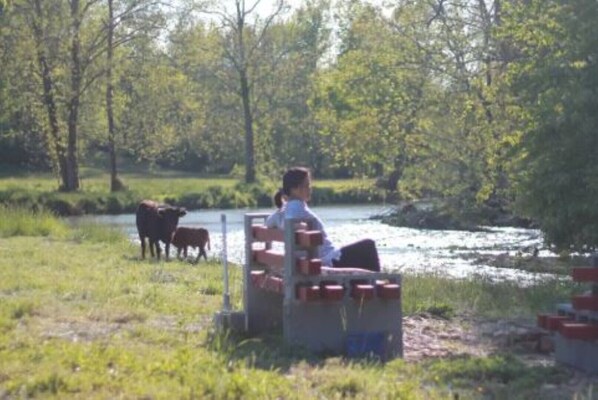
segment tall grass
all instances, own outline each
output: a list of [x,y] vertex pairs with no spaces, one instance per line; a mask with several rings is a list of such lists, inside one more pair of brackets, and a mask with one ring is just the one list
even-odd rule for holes
[[495,282],[485,276],[476,276],[463,279],[454,279],[438,274],[417,273],[419,274],[403,274],[402,296],[403,300],[403,310],[407,314],[426,311],[444,316],[448,316],[455,312],[464,312],[486,317],[503,317],[528,316],[539,311],[545,311],[552,310],[557,302],[566,302],[573,293],[580,290],[579,285],[559,277],[543,279],[533,282],[527,287],[513,281]]
[[65,223],[57,219],[53,213],[45,210],[33,210],[15,206],[8,206],[0,205],[0,237],[23,236],[53,236],[62,237],[67,234],[68,228]]

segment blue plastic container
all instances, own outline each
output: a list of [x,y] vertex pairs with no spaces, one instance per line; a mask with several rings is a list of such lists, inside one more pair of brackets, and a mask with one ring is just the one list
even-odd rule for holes
[[358,357],[372,356],[373,355],[384,359],[385,353],[385,343],[386,335],[382,332],[363,332],[359,333],[347,334],[345,349],[346,351],[346,356],[351,358]]

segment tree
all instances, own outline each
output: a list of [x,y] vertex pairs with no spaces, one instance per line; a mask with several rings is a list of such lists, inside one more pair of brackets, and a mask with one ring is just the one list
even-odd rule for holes
[[518,205],[525,214],[537,221],[545,235],[545,240],[560,249],[589,250],[598,246],[598,210],[595,205],[598,194],[598,134],[598,117],[595,111],[598,107],[598,49],[595,45],[595,39],[598,35],[598,27],[595,22],[598,17],[598,3],[590,0],[572,2],[557,0],[533,1],[504,6],[504,29],[502,33],[516,51],[516,61],[509,68],[511,88],[516,95],[517,102],[510,105],[521,124],[510,139],[518,144],[517,161]]
[[108,137],[108,150],[110,163],[110,190],[113,192],[121,190],[125,187],[118,178],[117,163],[117,155],[116,132],[113,101],[114,99],[114,85],[113,81],[114,61],[114,52],[116,48],[134,39],[141,33],[146,34],[156,30],[157,26],[153,18],[144,18],[145,22],[137,26],[129,26],[123,34],[118,35],[117,28],[128,20],[133,20],[138,16],[151,10],[158,5],[155,1],[137,0],[125,2],[119,2],[115,8],[114,0],[107,0],[107,19],[105,24],[106,42],[106,110]]
[[318,89],[312,101],[323,131],[329,142],[327,147],[336,166],[359,176],[387,176],[390,190],[395,190],[409,166],[415,165],[417,149],[421,146],[421,125],[425,125],[426,118],[422,111],[425,105],[430,79],[429,69],[421,64],[421,53],[411,42],[396,34],[379,9],[353,1],[345,14],[346,22],[341,22],[342,30],[339,56],[334,64],[318,76],[317,85]]
[[33,48],[42,85],[41,99],[46,112],[47,120],[41,124],[49,133],[47,142],[60,177],[60,190],[75,191],[79,189],[79,172],[78,149],[81,98],[84,92],[97,77],[88,73],[88,69],[95,59],[93,42],[82,45],[81,32],[87,18],[99,0],[92,0],[82,3],[78,0],[71,0],[65,3],[61,1],[21,0],[14,3],[9,17],[19,19],[23,17],[35,44]]
[[234,11],[230,13],[222,3],[219,8],[207,12],[219,17],[221,25],[224,30],[222,48],[226,58],[232,65],[238,76],[238,91],[242,104],[244,122],[245,142],[245,183],[253,183],[256,178],[254,139],[254,112],[252,102],[253,76],[255,65],[261,61],[256,59],[257,49],[262,45],[264,37],[273,23],[287,8],[285,0],[276,0],[273,11],[265,18],[256,17],[252,24],[250,20],[252,14],[262,1],[255,0],[252,5],[247,6],[245,0],[234,0]]

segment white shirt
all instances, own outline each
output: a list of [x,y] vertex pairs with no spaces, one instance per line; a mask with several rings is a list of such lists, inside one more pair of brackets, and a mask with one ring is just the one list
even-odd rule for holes
[[[335,248],[331,241],[328,238],[322,222],[318,216],[310,210],[306,202],[296,199],[291,199],[284,205],[282,212],[284,215],[284,219],[313,219],[315,223],[312,229],[321,231],[323,236],[323,243],[319,248],[319,255],[323,266],[332,266],[332,259],[336,260],[340,258],[340,250]],[[268,218],[273,217],[276,213]]]
[[268,228],[274,228],[283,229],[284,225],[284,208],[281,208],[272,214],[266,219],[265,224]]

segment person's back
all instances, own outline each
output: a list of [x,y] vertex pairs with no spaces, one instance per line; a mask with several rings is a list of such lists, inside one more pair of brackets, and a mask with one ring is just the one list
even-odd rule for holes
[[332,266],[332,260],[339,257],[340,254],[338,249],[336,249],[328,237],[322,221],[308,206],[305,201],[297,199],[291,199],[286,203],[284,210],[284,220],[295,219],[309,219],[314,221],[312,229],[321,231],[323,236],[323,243],[320,247],[320,257],[324,266]]
[[285,196],[283,193],[282,189],[279,189],[273,197],[273,201],[277,209],[277,210],[266,219],[265,224],[268,228],[273,228],[284,229],[284,218]]

